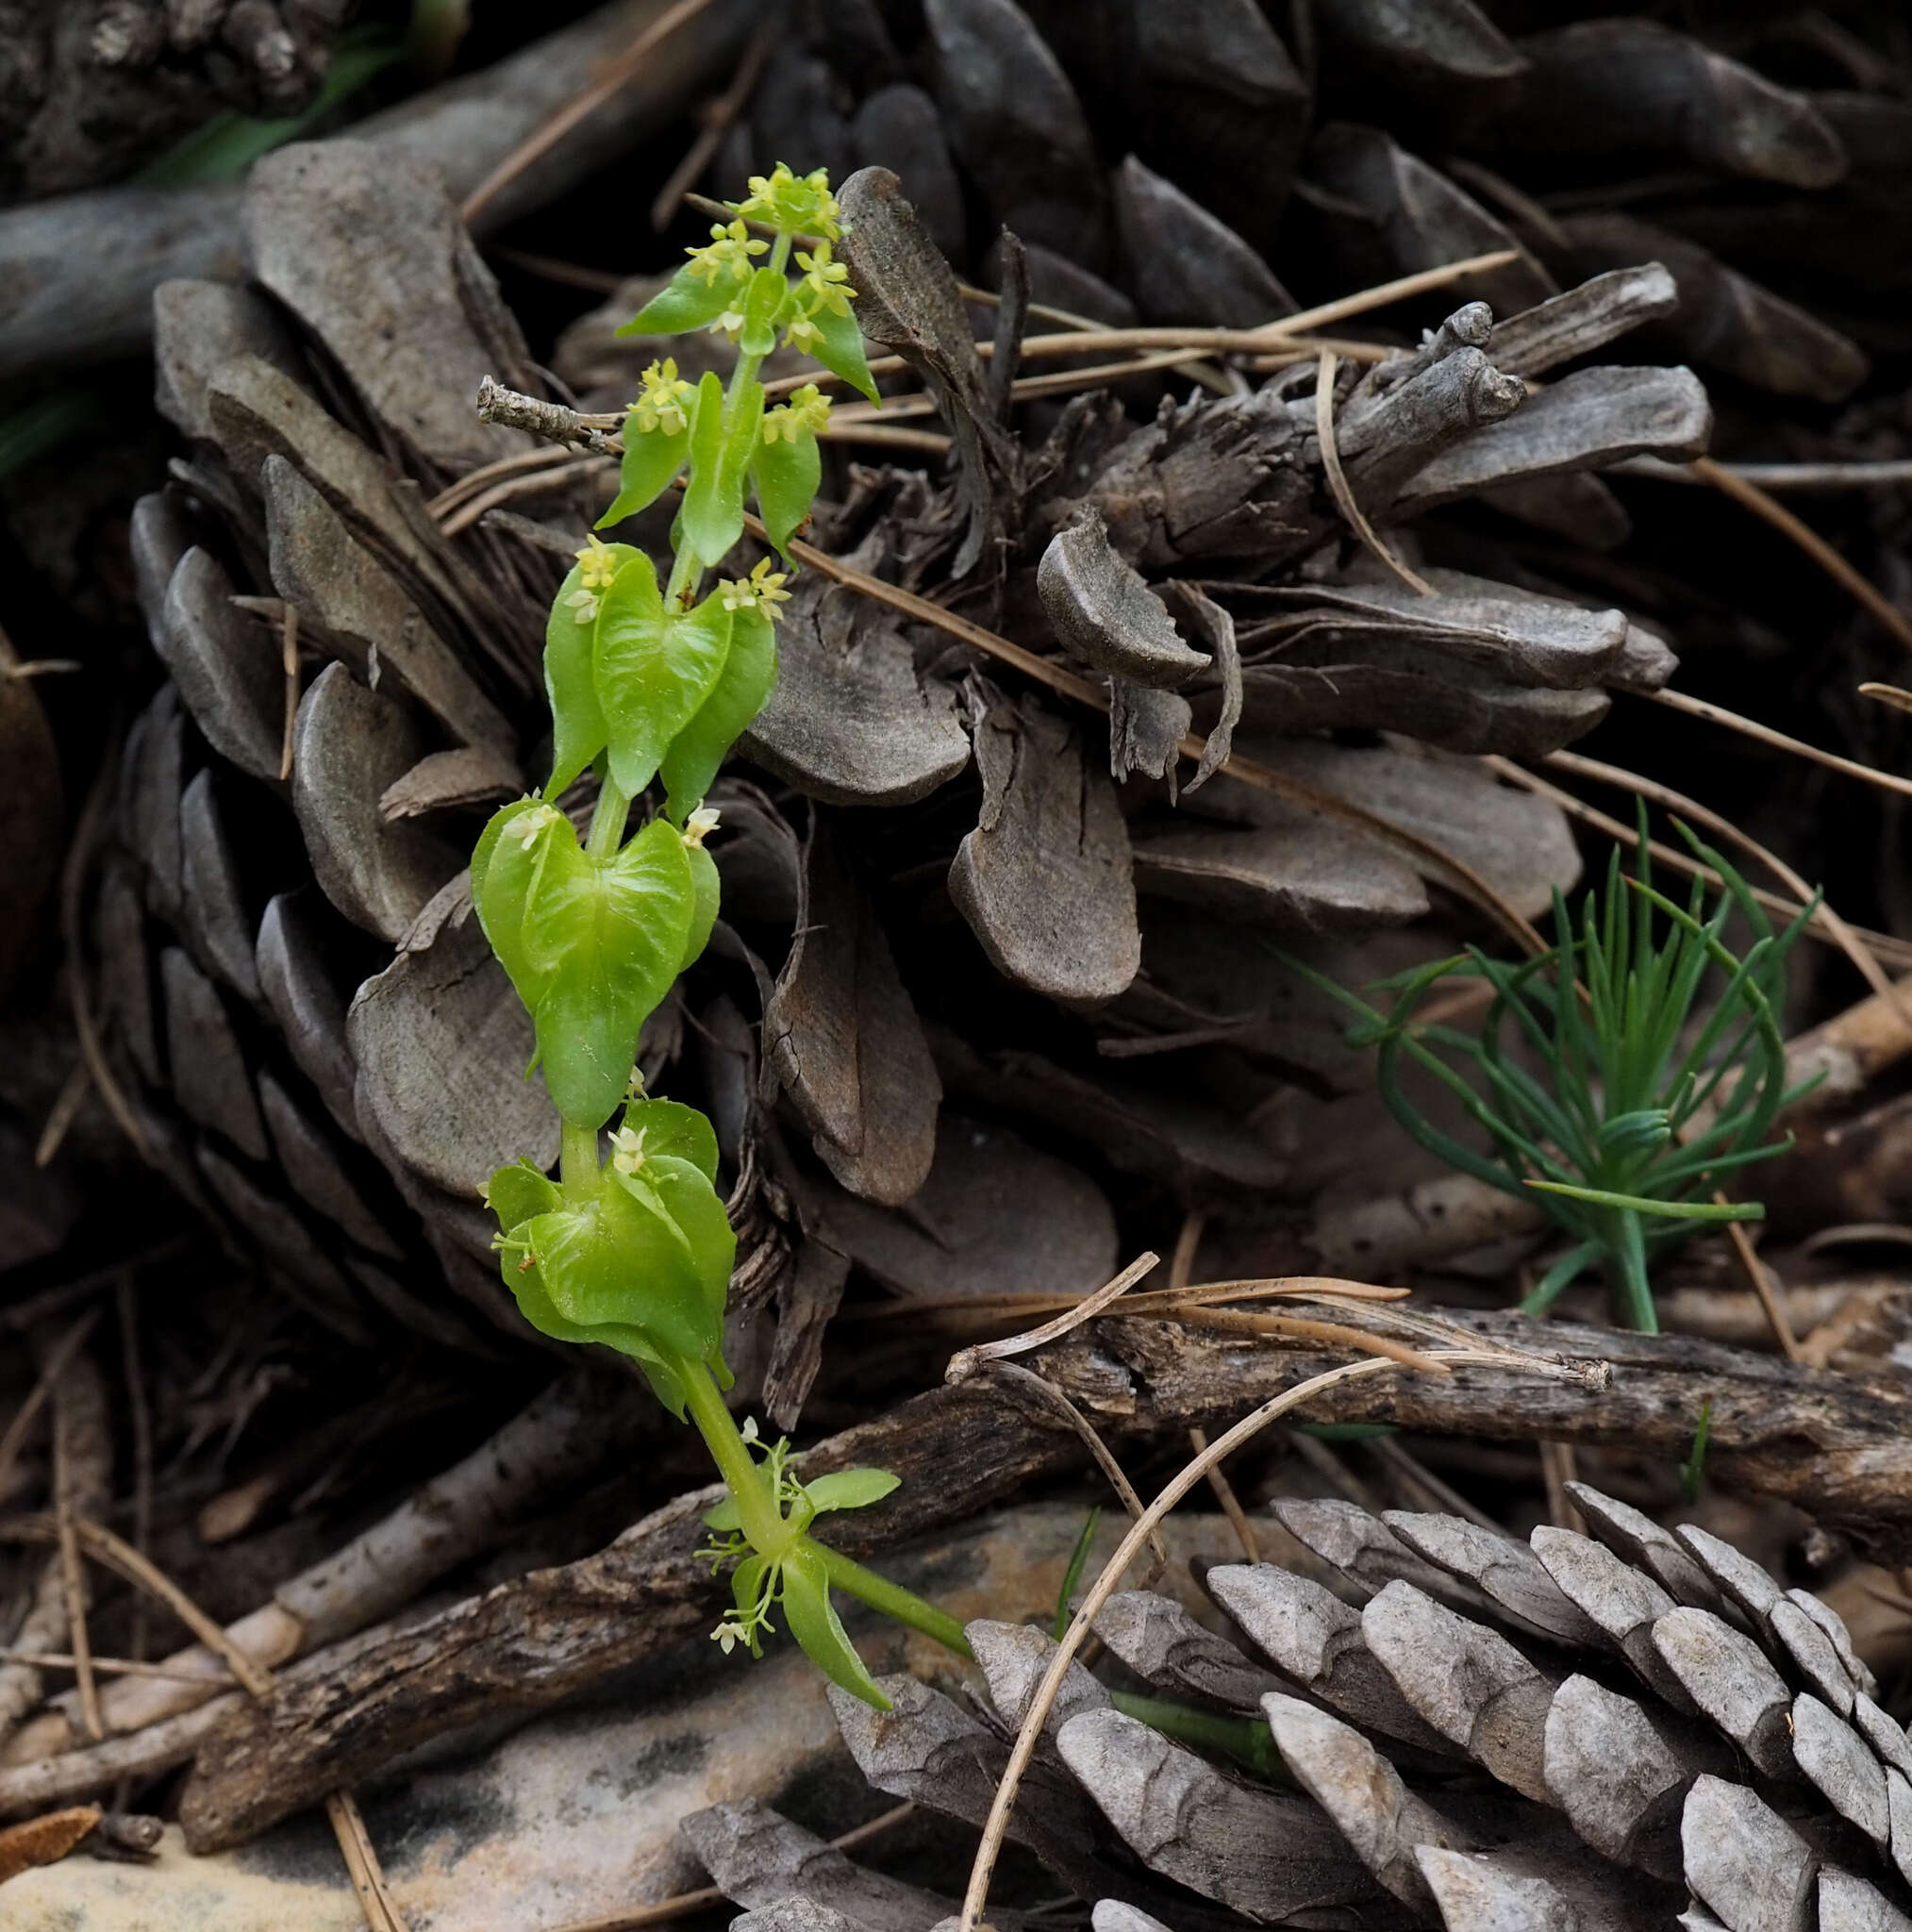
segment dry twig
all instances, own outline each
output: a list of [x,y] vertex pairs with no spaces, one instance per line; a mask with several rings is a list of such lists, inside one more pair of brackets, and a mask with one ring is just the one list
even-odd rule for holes
[[[1754,857],[1798,897],[1794,914],[1813,897],[1812,890],[1799,874],[1777,856],[1727,819],[1683,793],[1616,766],[1566,751],[1555,751],[1544,762],[1555,768],[1617,786],[1681,814]],[[1912,1003],[1899,995],[1870,945],[1822,899],[1818,909],[1833,939],[1877,994],[1892,1003],[1907,1031],[1908,1044],[1912,1044]]]
[[465,198],[459,208],[460,218],[469,225],[507,185],[640,74],[651,54],[665,39],[704,11],[711,0],[679,0],[649,24],[623,54],[607,64],[593,81],[518,144]]
[[77,1421],[71,1402],[63,1398],[64,1374],[54,1396],[54,1492],[59,1569],[72,1654],[82,1717],[88,1736],[96,1742],[104,1734],[97,1689],[92,1669],[91,1640],[87,1623],[88,1592],[79,1555],[75,1509],[73,1434]]
[[1748,477],[1705,457],[1696,458],[1689,467],[1712,485],[1784,534],[1838,583],[1903,644],[1912,648],[1912,624],[1851,563],[1806,525]]
[[1435,597],[1433,587],[1403,562],[1382,541],[1358,506],[1343,470],[1336,440],[1333,387],[1338,360],[1334,351],[1323,349],[1320,355],[1315,401],[1315,420],[1323,470],[1335,503],[1361,543],[1400,581],[1422,596]]
[[[1041,1376],[1010,1361],[993,1360],[988,1364],[990,1374],[1007,1383],[1010,1388],[1027,1391],[1047,1407],[1059,1411],[1089,1450],[1093,1460],[1113,1488],[1132,1521],[1140,1519],[1144,1507],[1116,1457],[1081,1410],[1063,1392]],[[1158,1535],[1149,1539],[1152,1559],[1147,1581],[1138,1587],[1147,1588],[1165,1572],[1171,1559],[1167,1545]]]
[[52,1347],[31,1391],[16,1410],[0,1437],[0,1496],[4,1496],[10,1487],[14,1463],[65,1369],[84,1344],[103,1311],[96,1307],[80,1316]]
[[758,25],[738,63],[734,76],[724,92],[697,110],[698,131],[692,142],[654,200],[649,218],[653,232],[660,234],[668,227],[687,193],[707,168],[724,135],[750,100],[768,56],[781,41],[787,26],[774,8]]
[[1642,695],[1659,705],[1720,724],[1739,734],[1888,791],[1912,797],[1912,781],[1823,750],[1709,702],[1664,688]]
[[954,1384],[965,1380],[985,1365],[1045,1346],[1102,1312],[1160,1263],[1158,1255],[1148,1250],[1091,1294],[1065,1304],[1064,1312],[1036,1329],[959,1352],[948,1364],[944,1381]]
[[[153,1508],[154,1460],[151,1416],[139,1336],[139,1302],[135,1274],[129,1269],[121,1274],[115,1285],[117,1321],[120,1332],[127,1421],[133,1454],[133,1546],[143,1555],[150,1553]],[[148,1622],[146,1598],[141,1594],[135,1607],[130,1648],[136,1660],[144,1658]]]
[[[56,1518],[25,1517],[0,1519],[0,1541],[56,1541],[62,1553],[84,1546],[88,1555],[165,1605],[221,1660],[245,1691],[256,1700],[268,1694],[273,1676],[150,1559],[100,1524],[62,1510]],[[348,1790],[327,1793],[326,1809],[371,1932],[408,1932],[390,1897],[362,1821]],[[84,1618],[75,1616],[75,1661],[84,1658]],[[91,1713],[88,1728],[96,1744],[103,1740],[96,1704]],[[83,1690],[91,1686],[90,1670],[81,1679]]]
[[[1500,776],[1556,805],[1564,812],[1631,850],[1638,844],[1636,829],[1499,754],[1485,754],[1481,761]],[[1650,838],[1646,846],[1654,863],[1688,877],[1704,877],[1717,888],[1724,884],[1718,874],[1687,853]],[[1912,944],[1891,935],[1861,928],[1850,928],[1875,958],[1889,959],[1902,966],[1912,965]],[[1758,886],[1749,886],[1754,897],[1767,909],[1789,921],[1804,909],[1804,900],[1794,900]],[[1806,934],[1824,943],[1839,943],[1821,903],[1806,928]]]

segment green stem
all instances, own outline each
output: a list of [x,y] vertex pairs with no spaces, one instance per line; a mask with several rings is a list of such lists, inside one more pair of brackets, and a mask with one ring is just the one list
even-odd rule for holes
[[620,845],[632,799],[607,774],[602,781],[586,846],[588,856],[602,865],[614,856]]
[[[671,575],[663,597],[664,609],[671,612],[682,610],[692,601],[704,569],[716,567],[722,558],[700,558],[688,544],[674,551]],[[763,357],[740,353],[725,389],[723,412],[726,428],[734,420],[739,399],[756,379]],[[785,270],[792,247],[791,237],[779,234],[773,244],[769,265],[780,273]]]
[[1629,1325],[1646,1335],[1659,1333],[1656,1309],[1648,1272],[1642,1230],[1638,1215],[1631,1210],[1620,1210],[1617,1246],[1622,1304]]
[[674,613],[685,608],[687,590],[694,593],[695,580],[701,576],[703,567],[694,551],[687,543],[674,553],[671,575],[664,594],[663,605],[666,611]]
[[1148,1696],[1114,1690],[1110,1695],[1113,1707],[1166,1737],[1226,1755],[1264,1778],[1290,1782],[1289,1775],[1265,1720],[1222,1715]]
[[580,1195],[593,1194],[599,1182],[598,1128],[566,1122],[562,1125],[560,1177],[566,1190]]
[[837,1551],[810,1540],[824,1559],[830,1584],[898,1622],[927,1636],[960,1657],[973,1659],[973,1654],[958,1620]]
[[794,1539],[778,1507],[764,1471],[750,1451],[705,1364],[686,1357],[667,1357],[684,1388],[688,1412],[704,1439],[725,1483],[739,1506],[744,1537],[760,1555],[779,1558]]
[[1533,1291],[1519,1304],[1519,1312],[1531,1317],[1538,1317],[1544,1313],[1588,1264],[1601,1254],[1601,1243],[1589,1241],[1573,1246],[1550,1268]]

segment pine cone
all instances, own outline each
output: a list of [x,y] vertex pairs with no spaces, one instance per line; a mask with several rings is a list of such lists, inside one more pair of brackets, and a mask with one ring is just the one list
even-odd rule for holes
[[[1279,1197],[1288,1166],[1254,1122],[1279,1091],[1349,1092],[1366,1074],[1325,1000],[1268,970],[1268,934],[1350,983],[1453,944],[1440,862],[1340,813],[1351,807],[1454,854],[1528,917],[1580,869],[1562,814],[1490,775],[1475,752],[1544,753],[1596,723],[1613,688],[1653,688],[1675,668],[1663,640],[1516,571],[1425,567],[1416,532],[1465,497],[1604,543],[1625,519],[1593,470],[1638,451],[1690,452],[1705,435],[1705,396],[1683,369],[1556,368],[1674,308],[1663,272],[1621,269],[1563,294],[1532,253],[1440,298],[1463,307],[1385,363],[1337,377],[1334,435],[1354,500],[1440,594],[1422,598],[1352,541],[1323,469],[1311,363],[1136,419],[1122,389],[1031,408],[1023,440],[1008,434],[939,240],[962,250],[943,189],[973,189],[1025,228],[1028,288],[1074,310],[1239,325],[1293,308],[1261,255],[1296,158],[1262,111],[1301,88],[1259,17],[1206,21],[1171,62],[1149,7],[1106,8],[1047,48],[1013,6],[949,0],[923,12],[935,97],[915,88],[872,8],[846,8],[817,58],[780,54],[748,136],[828,163],[891,160],[843,184],[865,325],[917,363],[959,449],[955,477],[846,463],[813,534],[870,573],[979,610],[1015,641],[1108,686],[1112,732],[930,631],[809,573],[782,627],[780,688],[742,748],[765,791],[735,788],[717,852],[733,935],[657,1018],[644,1064],[718,1118],[747,1256],[740,1311],[779,1299],[768,1407],[792,1416],[850,1262],[904,1292],[1026,1287],[1032,1253],[1060,1291],[1106,1279],[1118,1249],[1114,1191],[1145,1217]],[[172,678],[127,744],[120,857],[102,884],[97,924],[119,1047],[166,1170],[311,1310],[360,1341],[392,1321],[480,1350],[524,1334],[494,1274],[477,1187],[505,1158],[556,1153],[556,1120],[524,1068],[531,1034],[471,919],[460,870],[483,810],[540,776],[548,729],[538,666],[547,597],[603,496],[587,456],[496,508],[463,477],[538,445],[470,408],[484,375],[544,403],[525,345],[437,183],[346,141],[284,149],[256,169],[245,208],[254,285],[168,284],[157,299],[159,402],[192,447],[134,520],[141,598]],[[1349,274],[1394,274],[1512,239],[1465,191],[1374,132],[1319,145],[1338,169],[1321,220],[1383,252]],[[621,406],[642,361],[681,345],[609,340],[620,302],[560,348],[559,372]],[[1134,160],[1098,150],[1069,77],[1102,73],[1133,108]],[[965,61],[1040,75],[1053,134],[1018,89],[992,105]],[[289,633],[301,661],[290,780],[280,779]],[[1230,740],[1285,791],[1213,771]],[[1178,774],[1175,742],[1199,724],[1211,755]],[[1048,175],[1006,162],[1040,134]],[[1018,249],[991,250],[1015,303]]]
[[31,200],[124,177],[225,108],[253,116],[290,116],[309,108],[325,76],[335,42],[351,9],[348,0],[198,0],[185,6],[156,0],[28,0],[8,9],[4,66],[5,126],[0,128],[0,204]]
[[[1276,1500],[1272,1510],[1335,1588],[1274,1564],[1216,1566],[1203,1581],[1247,1647],[1214,1634],[1174,1601],[1141,1591],[1112,1597],[1095,1623],[1126,1684],[1196,1710],[1262,1715],[1281,1758],[1278,1786],[1223,1770],[1115,1707],[1122,1697],[1072,1664],[1021,1796],[1010,1832],[1095,1907],[1097,1932],[1139,1932],[1139,1910],[1177,1928],[1232,1921],[1351,1926],[1615,1928],[1902,1927],[1912,1901],[1912,1747],[1835,1613],[1804,1590],[1784,1590],[1739,1550],[1693,1524],[1669,1531],[1629,1506],[1573,1483],[1590,1535],[1542,1525],[1525,1544],[1459,1517],[1390,1511],[1379,1519],[1344,1501]],[[968,1629],[995,1709],[979,1718],[906,1676],[885,1679],[890,1714],[831,1692],[845,1741],[874,1786],[979,1824],[1054,1644],[1039,1629],[979,1622]],[[747,1847],[776,1836],[731,1807],[690,1821],[686,1835],[729,1895],[758,1908],[793,1894],[859,1918],[828,1874],[816,1890],[790,1865],[777,1877]]]

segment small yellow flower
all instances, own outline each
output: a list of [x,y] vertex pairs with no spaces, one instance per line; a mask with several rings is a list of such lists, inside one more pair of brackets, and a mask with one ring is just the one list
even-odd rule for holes
[[786,341],[789,345],[808,354],[820,338],[821,333],[816,324],[809,316],[799,313],[789,325],[786,331]]
[[707,325],[710,331],[721,335],[733,344],[739,341],[746,319],[740,311],[727,308]]
[[686,249],[691,262],[691,273],[709,286],[714,286],[720,275],[740,278],[752,273],[752,257],[765,253],[770,245],[762,240],[751,237],[742,218],[726,225],[712,225],[710,243]]
[[641,432],[652,433],[658,431],[673,437],[686,430],[697,391],[692,384],[679,377],[674,358],[666,358],[660,363],[654,360],[642,374],[642,391],[630,407]]
[[588,537],[587,545],[574,553],[581,568],[579,582],[585,591],[603,591],[610,586],[618,567],[618,558],[594,534]]
[[644,1130],[622,1127],[611,1135],[612,1163],[618,1172],[634,1176],[640,1172],[644,1163]]
[[592,591],[579,588],[564,600],[577,624],[588,625],[595,622],[599,609],[600,600]]
[[797,251],[795,260],[805,272],[801,285],[810,295],[809,308],[812,315],[824,308],[837,316],[847,316],[851,313],[849,302],[858,292],[848,285],[848,268],[834,259],[830,241],[823,240],[810,251]]
[[716,808],[701,807],[690,814],[687,822],[683,835],[685,845],[692,847],[701,847],[710,833],[719,827],[720,812]]
[[625,1099],[627,1103],[641,1102],[648,1098],[644,1077],[640,1068],[634,1063],[626,1088]]
[[761,608],[773,621],[778,614],[775,607],[790,600],[790,593],[784,589],[789,574],[771,570],[770,559],[766,558],[756,564],[747,578],[723,581],[719,588],[723,607],[728,611]]
[[767,413],[762,422],[762,439],[767,445],[784,440],[795,444],[801,433],[815,435],[823,432],[829,421],[831,405],[815,383],[806,385],[794,392],[788,403]]
[[711,1633],[712,1640],[720,1644],[723,1654],[727,1657],[739,1642],[748,1642],[748,1631],[735,1620],[726,1619],[719,1624]]

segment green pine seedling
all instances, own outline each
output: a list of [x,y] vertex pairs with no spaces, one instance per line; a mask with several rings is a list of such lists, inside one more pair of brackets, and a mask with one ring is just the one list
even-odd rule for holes
[[[1654,888],[1642,808],[1637,872],[1627,877],[1613,853],[1604,893],[1587,895],[1577,926],[1557,889],[1554,895],[1555,944],[1515,966],[1472,948],[1379,983],[1398,995],[1387,1014],[1292,958],[1295,971],[1360,1017],[1350,1041],[1377,1047],[1377,1081],[1386,1105],[1415,1138],[1452,1165],[1502,1191],[1538,1200],[1572,1242],[1521,1305],[1538,1315],[1589,1267],[1600,1267],[1629,1326],[1657,1332],[1648,1262],[1703,1226],[1760,1218],[1760,1205],[1714,1199],[1725,1180],[1790,1148],[1791,1138],[1773,1138],[1777,1114],[1813,1082],[1788,1089],[1780,1021],[1785,957],[1818,905],[1818,898],[1777,934],[1744,880],[1724,858],[1676,821],[1678,835],[1723,884],[1710,915],[1705,879],[1696,879],[1684,908]],[[1406,1096],[1400,1080],[1404,1054],[1448,1088],[1488,1142],[1486,1154],[1440,1129]],[[1484,979],[1494,995],[1477,1035],[1413,1019],[1431,988],[1454,976]],[[1736,912],[1754,929],[1754,944],[1739,958],[1725,945],[1724,929]],[[1538,1078],[1513,1054],[1522,1041],[1543,1068]]]

